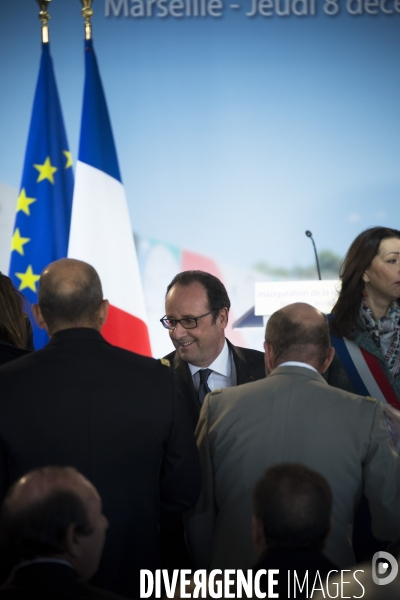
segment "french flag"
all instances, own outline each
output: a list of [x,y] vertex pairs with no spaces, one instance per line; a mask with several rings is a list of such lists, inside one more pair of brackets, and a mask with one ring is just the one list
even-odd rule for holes
[[125,192],[120,173],[106,102],[95,55],[91,40],[85,40],[85,80],[79,153],[76,170],[68,253],[69,257],[85,261],[96,269],[102,282],[104,297],[108,299],[110,304],[108,319],[102,330],[103,336],[112,344],[151,357],[150,343],[147,325],[144,299],[138,263]]

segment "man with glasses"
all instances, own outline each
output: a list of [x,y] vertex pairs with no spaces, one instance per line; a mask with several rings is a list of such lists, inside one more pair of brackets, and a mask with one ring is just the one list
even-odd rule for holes
[[202,404],[207,393],[216,389],[234,386],[265,378],[264,352],[235,347],[225,337],[225,329],[227,325],[230,301],[224,286],[219,279],[208,273],[196,270],[183,272],[176,275],[167,288],[166,299],[166,314],[160,321],[168,331],[176,351],[166,356],[178,375],[182,389],[194,427],[196,426]]

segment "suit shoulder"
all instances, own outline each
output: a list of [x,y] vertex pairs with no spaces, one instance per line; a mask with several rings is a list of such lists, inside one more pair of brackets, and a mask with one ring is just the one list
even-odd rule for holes
[[209,393],[209,399],[210,403],[215,404],[219,404],[220,402],[224,404],[229,404],[249,398],[249,393],[252,389],[248,386],[254,386],[255,382],[251,382],[248,384],[242,385],[223,388],[218,388]]
[[246,357],[258,362],[264,362],[265,358],[265,356],[264,352],[258,350],[245,348],[234,346],[232,347],[241,353]]
[[172,365],[175,357],[176,351],[172,351],[172,352],[163,357],[163,359],[168,360],[171,365]]
[[[95,587],[89,584],[85,583],[81,583],[83,591],[90,593],[87,597],[88,599],[91,598],[98,600],[127,600],[126,598],[116,594],[110,591]],[[86,593],[85,596],[86,598]]]
[[375,397],[369,396],[362,396],[340,388],[327,384],[324,388],[326,393],[334,395],[338,398],[340,397],[344,401],[357,404],[368,405],[372,407],[376,405],[378,401]]
[[213,397],[213,396],[221,394],[223,390],[223,388],[220,388],[216,389],[211,392],[210,391],[210,396]]
[[32,351],[24,355],[9,361],[5,363],[0,366],[0,375],[6,375],[15,371],[20,371],[21,369],[28,368],[33,364],[35,364],[38,355],[42,353],[44,349],[36,351]]
[[114,360],[117,359],[118,363],[122,365],[127,364],[134,368],[136,368],[145,371],[161,370],[163,372],[168,372],[168,369],[164,368],[169,365],[167,359],[157,359],[145,356],[114,346],[108,346],[112,353]]
[[366,396],[362,398],[364,399],[364,400],[375,403],[378,401],[375,397],[370,396]]
[[265,368],[265,354],[257,350],[238,347],[230,345],[231,350],[238,374],[238,384],[240,384],[264,378],[266,377]]

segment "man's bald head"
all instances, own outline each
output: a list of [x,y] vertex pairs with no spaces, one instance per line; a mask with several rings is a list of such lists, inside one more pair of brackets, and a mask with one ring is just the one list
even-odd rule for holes
[[[40,313],[35,315],[40,325],[45,325],[50,335],[60,330],[75,327],[85,327],[100,329],[103,323],[102,319],[99,319],[103,302],[103,295],[101,283],[98,274],[92,266],[84,262],[72,259],[62,259],[52,263],[45,268],[41,275],[39,288],[38,301]],[[41,316],[45,323],[40,323]]]
[[82,578],[88,580],[98,568],[108,523],[102,512],[99,494],[92,484],[73,467],[45,467],[31,472],[24,476],[13,485],[7,494],[2,507],[0,529],[1,554],[6,554],[12,566],[20,562],[39,558],[58,558],[70,562]]
[[320,371],[330,354],[330,342],[328,324],[325,315],[310,305],[303,303],[294,303],[275,312],[268,320],[265,339],[266,345],[272,348],[274,361],[273,368],[286,361],[296,361],[308,363]]
[[10,489],[5,500],[5,504],[9,503],[11,509],[14,511],[24,510],[33,504],[44,501],[55,492],[71,490],[81,496],[96,494],[95,488],[86,478],[73,467],[46,467],[29,472],[18,480]]

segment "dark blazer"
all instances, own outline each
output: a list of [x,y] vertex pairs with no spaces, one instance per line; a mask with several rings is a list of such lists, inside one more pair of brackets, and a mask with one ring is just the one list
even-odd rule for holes
[[29,353],[29,350],[22,349],[1,340],[0,341],[0,366],[8,362],[25,355]]
[[97,488],[103,501],[103,510],[110,523],[100,569],[94,580],[95,584],[125,595],[139,597],[139,568],[159,568],[159,516],[161,507],[173,512],[183,512],[195,504],[200,488],[200,468],[192,428],[176,387],[176,377],[172,369],[155,360],[112,346],[94,329],[81,328],[64,330],[54,335],[44,349],[21,358],[0,368],[0,493],[2,497],[10,484],[30,469],[50,464],[71,465],[79,469]]
[[[326,577],[330,571],[335,571],[340,572],[336,566],[319,551],[305,548],[270,548],[261,556],[256,564],[253,568],[253,575],[262,568],[268,571],[271,569],[278,569],[279,573],[274,577],[278,583],[276,587],[274,585],[274,592],[279,594],[279,598],[310,598],[313,584],[318,572],[324,586],[326,586]],[[301,592],[299,592],[299,585],[295,586],[294,571],[296,571],[297,578],[301,585],[308,573],[308,585],[306,584]],[[260,579],[260,586],[262,591],[268,592],[268,581],[267,576],[263,575]],[[290,590],[290,595],[288,595],[288,585]],[[315,587],[318,587],[318,579]],[[335,572],[331,574],[335,577]]]
[[79,580],[77,572],[72,568],[64,564],[49,562],[30,564],[22,567],[15,572],[10,580],[0,588],[0,599],[9,600],[27,600],[33,598],[44,600],[123,600],[122,596],[92,586]]
[[[260,379],[265,378],[265,370],[264,353],[256,350],[242,348],[234,346],[227,340],[229,348],[232,353],[237,375],[237,385],[248,383]],[[197,424],[201,407],[198,400],[198,395],[194,386],[191,373],[187,363],[181,359],[178,351],[173,351],[165,357],[172,365],[179,378],[180,385],[194,429]]]

